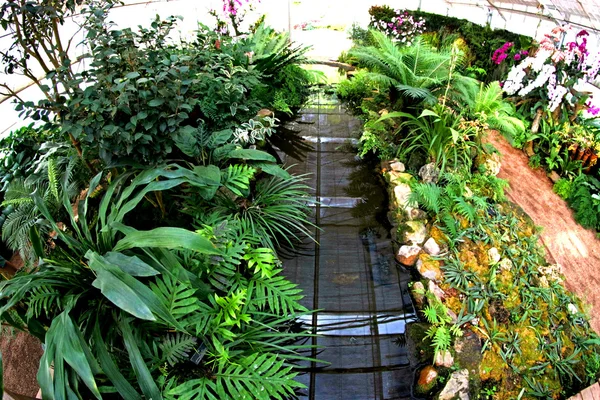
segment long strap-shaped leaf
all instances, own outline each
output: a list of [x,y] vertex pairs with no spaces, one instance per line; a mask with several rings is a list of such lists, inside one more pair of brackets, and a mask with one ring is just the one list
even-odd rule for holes
[[142,248],[147,247],[173,249],[185,249],[194,251],[199,253],[216,255],[220,253],[218,249],[207,239],[198,233],[181,228],[167,227],[162,227],[147,231],[137,231],[129,233],[115,245],[113,251],[121,251],[137,247]]
[[116,364],[110,355],[102,338],[98,321],[97,321],[95,325],[93,333],[94,346],[100,364],[105,374],[110,380],[119,393],[124,399],[137,400],[141,400],[141,396],[120,372]]
[[153,378],[142,356],[130,326],[130,320],[125,318],[122,316],[118,322],[120,328],[123,335],[124,343],[128,353],[130,361],[142,390],[147,400],[162,400],[162,395],[155,383]]

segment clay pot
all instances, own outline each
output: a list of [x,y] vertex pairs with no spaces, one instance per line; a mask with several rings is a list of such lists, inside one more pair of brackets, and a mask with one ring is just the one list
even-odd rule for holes
[[589,148],[584,151],[584,154],[581,160],[582,162],[582,166],[586,168],[588,160],[592,154]]

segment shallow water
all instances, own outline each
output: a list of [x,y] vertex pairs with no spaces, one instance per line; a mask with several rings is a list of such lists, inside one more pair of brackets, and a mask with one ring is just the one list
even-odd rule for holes
[[312,343],[323,347],[313,351],[312,356],[331,364],[310,364],[309,372],[297,378],[309,388],[302,391],[300,399],[330,400],[410,399],[413,376],[404,339],[406,324],[416,319],[407,286],[410,279],[409,274],[397,267],[386,218],[387,200],[383,183],[375,172],[375,164],[358,159],[355,147],[361,131],[361,122],[347,113],[339,103],[329,95],[320,94],[314,98],[290,127],[303,139],[304,150],[295,152],[293,156],[279,152],[281,158],[294,174],[311,174],[307,182],[313,189],[317,203],[314,208],[314,223],[322,229],[315,231],[316,244],[307,240],[293,257],[284,260],[284,273],[304,290],[303,304],[310,309],[322,310],[302,321],[319,335]]

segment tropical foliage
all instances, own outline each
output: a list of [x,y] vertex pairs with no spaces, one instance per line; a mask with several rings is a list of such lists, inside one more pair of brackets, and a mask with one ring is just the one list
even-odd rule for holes
[[[75,2],[48,4],[29,2],[21,4],[12,3],[3,7],[2,24],[14,33],[14,46],[2,55],[9,73],[21,73],[38,83],[46,98],[37,102],[25,102],[5,84],[22,116],[43,121],[44,128],[22,128],[4,139],[2,236],[9,250],[21,252],[25,264],[13,278],[0,282],[0,321],[38,337],[45,347],[37,376],[44,398],[206,399],[289,398],[303,385],[294,380],[299,371],[297,362],[311,354],[310,335],[295,319],[311,311],[301,305],[302,291],[283,276],[278,252],[311,235],[309,193],[302,176],[293,176],[277,164],[268,142],[277,133],[281,119],[290,118],[303,105],[319,75],[303,70],[306,48],[292,44],[289,37],[259,23],[245,38],[234,38],[200,25],[194,40],[186,42],[171,39],[178,19],[154,20],[148,28],[122,29],[107,21],[112,3],[94,3],[82,9],[86,39],[85,68],[74,68],[67,49],[71,42],[61,37],[58,29],[75,10]],[[34,62],[47,73],[44,79],[36,80]],[[30,38],[19,37],[20,28],[33,33]],[[44,48],[47,55],[36,57],[38,48]]]

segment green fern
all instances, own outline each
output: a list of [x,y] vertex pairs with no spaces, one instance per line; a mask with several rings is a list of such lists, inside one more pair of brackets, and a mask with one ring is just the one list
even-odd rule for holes
[[186,283],[179,281],[173,276],[167,274],[163,274],[154,281],[150,283],[150,288],[162,302],[173,317],[179,321],[185,319],[188,315],[197,311],[200,309],[199,301],[195,296],[196,290]]
[[230,165],[224,173],[221,180],[222,184],[238,196],[243,196],[248,190],[250,181],[256,172],[255,168],[245,165]]
[[260,271],[260,278],[263,279],[272,277],[275,269],[280,263],[272,249],[266,248],[252,248],[254,249],[249,249],[243,257],[243,259],[247,261],[248,267],[256,276]]
[[167,392],[167,398],[179,400],[201,400],[205,399],[216,400],[233,400],[246,399],[269,400],[273,398],[278,399],[292,397],[296,388],[305,388],[302,384],[294,380],[297,373],[292,372],[292,366],[284,366],[284,360],[279,359],[277,355],[269,353],[261,354],[256,353],[242,359],[236,364],[231,364],[221,367],[214,371],[211,378],[205,377],[198,379],[191,379]]
[[412,191],[409,200],[410,204],[420,204],[427,210],[435,214],[440,213],[442,192],[441,187],[433,183],[416,183],[412,185]]
[[197,339],[191,336],[180,333],[166,335],[163,340],[159,345],[160,349],[161,349],[163,362],[167,363],[172,367],[181,362],[188,360],[190,354],[197,344]]
[[282,269],[274,269],[270,278],[263,279],[257,275],[250,281],[249,290],[253,290],[255,294],[252,299],[252,301],[258,309],[263,310],[267,309],[278,315],[282,315],[293,314],[299,312],[303,313],[308,310],[298,302],[303,298],[302,290],[298,288],[298,285],[287,280],[284,276],[280,275]]
[[47,170],[49,189],[54,198],[57,203],[60,202],[59,191],[59,174],[57,168],[56,160],[53,158],[48,159]]
[[432,339],[432,346],[436,355],[442,352],[447,350],[450,346],[452,342],[452,337],[449,329],[444,325],[433,325],[427,330],[426,337]]
[[62,295],[59,291],[49,286],[41,286],[31,290],[28,299],[28,309],[26,314],[28,318],[37,318],[43,314],[47,315],[51,315],[51,312],[58,310],[62,307],[62,303],[61,299]]

